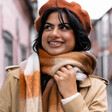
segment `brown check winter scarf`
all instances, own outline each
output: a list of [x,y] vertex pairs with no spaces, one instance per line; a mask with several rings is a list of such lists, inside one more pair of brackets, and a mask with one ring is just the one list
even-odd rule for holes
[[[48,53],[41,49],[39,49],[39,55],[38,55],[35,53],[34,53],[28,58],[26,62],[21,64],[20,75],[20,112],[64,112],[62,107],[61,100],[62,98],[59,92],[56,84],[53,78],[53,76],[58,69],[61,69],[59,68],[68,64],[72,65],[72,66],[80,68],[83,71],[89,75],[90,73],[91,75],[96,66],[96,61],[95,57],[91,54],[87,52],[72,52],[56,56],[52,56],[48,54]],[[51,76],[52,77],[48,82],[44,91],[42,95],[41,92],[41,87],[40,70],[43,74],[47,74]]]

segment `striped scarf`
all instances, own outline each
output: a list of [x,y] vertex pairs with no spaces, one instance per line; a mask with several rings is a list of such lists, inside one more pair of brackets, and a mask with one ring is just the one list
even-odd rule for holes
[[[95,57],[91,54],[87,52],[72,52],[56,56],[52,56],[48,54],[48,53],[41,49],[39,49],[39,55],[38,55],[35,53],[32,54],[25,62],[21,64],[20,73],[20,80],[19,84],[20,92],[20,112],[64,112],[62,106],[61,101],[62,97],[59,92],[58,88],[55,81],[54,82],[53,76],[57,70],[58,70],[63,66],[64,66],[68,64],[78,68],[80,68],[80,70],[88,74],[88,75],[92,74],[96,66],[96,61]],[[52,77],[48,82],[44,91],[42,95],[41,92],[41,78],[40,70],[43,74],[47,74],[51,76]],[[80,78],[76,80],[80,80]]]

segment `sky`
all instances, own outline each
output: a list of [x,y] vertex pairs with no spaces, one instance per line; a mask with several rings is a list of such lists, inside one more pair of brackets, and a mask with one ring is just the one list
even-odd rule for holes
[[[65,0],[69,2],[74,1],[80,4],[84,10],[85,9],[89,14],[91,19],[94,20],[100,19],[111,7],[112,9],[112,0]],[[38,0],[38,4],[39,8],[47,1],[49,0]]]

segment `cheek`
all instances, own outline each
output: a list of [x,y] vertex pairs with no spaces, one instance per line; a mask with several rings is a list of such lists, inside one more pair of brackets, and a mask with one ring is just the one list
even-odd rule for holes
[[42,43],[44,43],[47,38],[46,32],[45,34],[43,31],[42,38]]
[[72,38],[69,42],[69,44],[71,47],[72,48],[76,47],[75,46],[75,39]]
[[44,31],[42,35],[42,40],[47,40],[49,36],[49,33],[48,33]]
[[43,31],[42,37],[42,41],[45,37],[45,33]]
[[75,47],[75,43],[76,43],[74,34],[70,35],[69,35],[67,39],[66,37],[67,44],[68,42],[69,47],[74,48]]
[[72,33],[73,34],[69,33],[64,36],[66,40],[66,41],[71,42],[73,42],[74,44],[75,40],[75,35]]

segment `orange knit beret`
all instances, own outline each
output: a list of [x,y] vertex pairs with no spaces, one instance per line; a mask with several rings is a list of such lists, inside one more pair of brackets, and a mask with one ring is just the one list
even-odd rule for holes
[[60,8],[66,8],[76,15],[82,24],[86,32],[89,34],[91,30],[92,26],[91,26],[89,14],[88,15],[87,11],[83,10],[79,4],[75,2],[68,2],[65,0],[50,0],[47,2],[40,8],[39,13],[40,17],[39,18],[35,20],[35,25],[36,31],[38,31],[40,27],[41,19],[42,16],[45,11],[53,7]]

